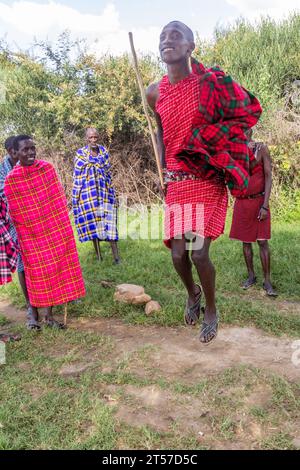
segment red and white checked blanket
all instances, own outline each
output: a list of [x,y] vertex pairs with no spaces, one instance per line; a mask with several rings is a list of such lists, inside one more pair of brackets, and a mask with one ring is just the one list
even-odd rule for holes
[[[170,248],[170,239],[193,231],[202,237],[215,239],[223,233],[227,209],[227,191],[223,177],[215,173],[208,179],[188,180],[168,183],[167,187],[165,221],[165,244]],[[171,84],[167,76],[163,77],[159,86],[159,99],[156,105],[156,109],[160,116],[162,122],[166,164],[167,170],[176,172],[182,170],[182,166],[177,157],[178,152],[182,147],[182,142],[190,131],[195,114],[198,109],[200,97],[200,90],[198,78],[194,73],[175,84]]]
[[76,299],[85,295],[85,289],[73,232],[67,209],[67,203],[62,186],[53,167],[50,163],[38,159],[32,166],[24,167],[17,164],[5,180],[4,192],[8,200],[10,216],[16,229],[26,274],[26,281],[31,305],[38,307],[45,307],[62,304]]

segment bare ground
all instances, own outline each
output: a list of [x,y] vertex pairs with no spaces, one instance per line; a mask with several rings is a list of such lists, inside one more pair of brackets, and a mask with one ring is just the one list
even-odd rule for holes
[[[217,340],[212,345],[204,346],[198,341],[198,328],[179,327],[175,328],[166,327],[129,325],[115,319],[91,318],[69,319],[69,328],[86,332],[98,333],[110,338],[114,346],[108,357],[102,358],[99,366],[99,355],[92,352],[81,355],[80,359],[69,365],[62,366],[59,373],[64,376],[77,376],[93,367],[100,367],[103,373],[112,373],[120,367],[140,380],[140,384],[106,384],[99,386],[99,394],[107,404],[116,407],[116,416],[119,421],[134,427],[146,426],[158,432],[169,432],[175,426],[179,433],[189,432],[214,448],[257,448],[259,442],[271,432],[269,427],[254,420],[249,420],[249,415],[241,411],[235,416],[234,433],[234,442],[215,440],[211,417],[214,412],[213,405],[210,401],[184,392],[180,395],[176,394],[172,388],[158,386],[159,382],[177,384],[190,387],[236,366],[247,366],[274,373],[290,382],[298,382],[300,375],[300,367],[292,363],[292,344],[294,340],[287,337],[273,337],[255,328],[249,327],[245,328],[221,326]],[[221,387],[219,392],[221,400],[227,401],[231,398],[238,400],[242,397],[245,410],[254,407],[267,408],[271,402],[272,390],[267,384],[256,383],[246,395],[242,382],[239,389],[238,383],[232,388]],[[24,323],[24,312],[17,309],[5,301],[0,301],[0,311],[13,323]],[[291,424],[290,431],[295,439],[300,437],[295,427]],[[287,306],[283,304],[282,308],[298,309],[298,305]],[[144,378],[151,383],[143,385]],[[56,350],[55,355],[66,352]],[[203,436],[210,436],[207,442]]]

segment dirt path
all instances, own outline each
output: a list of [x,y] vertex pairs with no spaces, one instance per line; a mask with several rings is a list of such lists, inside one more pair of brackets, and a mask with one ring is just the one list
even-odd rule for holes
[[[85,332],[98,333],[113,346],[108,354],[102,347],[89,349],[82,343],[77,358],[61,366],[57,372],[60,376],[77,378],[91,369],[113,378],[94,383],[98,397],[109,406],[114,407],[114,415],[121,430],[125,422],[137,437],[137,444],[118,443],[119,450],[129,445],[139,448],[152,448],[161,445],[165,448],[184,448],[186,441],[179,440],[187,436],[193,439],[191,446],[197,442],[206,448],[221,449],[258,449],[270,446],[264,443],[269,439],[275,440],[270,448],[284,447],[281,436],[286,433],[296,442],[300,442],[297,419],[292,410],[288,416],[276,404],[272,382],[267,376],[271,372],[292,382],[298,382],[300,375],[300,366],[292,364],[293,340],[287,337],[275,338],[255,328],[226,327],[221,326],[217,341],[209,346],[202,346],[198,339],[198,328],[177,327],[173,328],[168,327],[129,325],[112,318],[69,318],[69,329]],[[0,301],[0,310],[12,323],[24,323],[25,312],[17,309],[6,301]],[[47,352],[54,357],[67,357],[69,344],[56,344]],[[163,444],[152,444],[147,430],[153,430],[165,439]],[[36,385],[32,388],[30,383],[23,384],[33,397],[37,395]],[[188,391],[206,382],[211,384],[193,394]],[[246,366],[241,375],[235,375],[233,367]],[[19,371],[30,369],[29,363],[19,363]],[[267,377],[256,375],[247,367],[254,367]],[[128,381],[117,378],[120,373],[128,374]],[[266,413],[265,421],[261,421],[261,415],[255,417],[253,413]],[[232,374],[231,379],[222,378],[222,374]]]
[[[300,377],[300,366],[293,365],[292,358],[293,350],[292,345],[295,340],[285,337],[276,338],[252,327],[235,327],[221,326],[218,338],[213,344],[206,346],[201,345],[198,339],[198,329],[194,328],[178,327],[174,328],[166,327],[129,325],[115,319],[97,318],[98,319],[81,318],[69,320],[69,328],[85,331],[98,332],[113,338],[116,345],[112,357],[112,363],[120,361],[121,357],[131,355],[143,348],[151,350],[151,368],[168,379],[178,380],[191,385],[205,376],[220,372],[225,369],[238,365],[248,365],[274,372],[292,381],[297,381]],[[24,322],[24,312],[16,308],[5,301],[0,301],[0,311],[9,319],[14,322]],[[135,370],[136,375],[143,374],[142,370]]]

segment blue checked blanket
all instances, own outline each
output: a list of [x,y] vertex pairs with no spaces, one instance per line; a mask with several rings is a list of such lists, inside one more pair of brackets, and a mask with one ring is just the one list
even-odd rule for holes
[[73,212],[80,242],[92,240],[97,238],[104,241],[118,241],[117,220],[117,205],[115,191],[112,185],[110,170],[109,154],[103,146],[98,146],[98,155],[94,156],[91,154],[88,146],[78,150],[76,154],[74,166],[72,198]]

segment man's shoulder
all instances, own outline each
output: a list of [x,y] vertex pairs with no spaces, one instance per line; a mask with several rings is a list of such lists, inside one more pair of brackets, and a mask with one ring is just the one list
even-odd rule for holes
[[153,110],[154,108],[159,96],[159,89],[160,81],[158,82],[156,82],[149,85],[146,90],[146,96],[148,103]]

